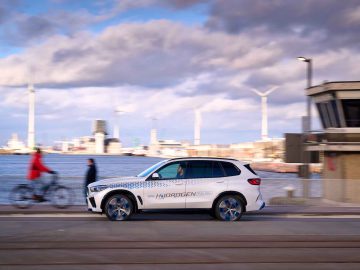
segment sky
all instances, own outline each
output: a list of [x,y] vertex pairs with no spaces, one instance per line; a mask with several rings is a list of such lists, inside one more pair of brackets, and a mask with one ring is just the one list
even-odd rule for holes
[[[359,80],[360,4],[359,0],[307,0],[299,1],[277,0],[103,0],[96,1],[80,0],[0,0],[0,145],[4,145],[13,133],[17,133],[22,140],[26,142],[28,101],[27,90],[28,83],[34,84],[36,91],[36,139],[38,143],[51,144],[55,141],[66,140],[81,136],[91,135],[92,122],[96,119],[106,119],[108,132],[111,136],[116,121],[120,126],[120,135],[124,146],[132,146],[137,143],[148,144],[150,139],[150,128],[155,124],[160,139],[171,139],[193,141],[194,109],[202,110],[201,142],[223,144],[260,140],[261,118],[260,99],[250,89],[265,91],[275,86],[279,87],[268,97],[269,137],[281,137],[286,133],[301,132],[301,118],[305,113],[306,63],[295,60],[299,55],[313,59],[313,86],[328,81]],[[321,129],[315,109],[313,129]],[[121,116],[114,114],[115,109],[122,110]]]

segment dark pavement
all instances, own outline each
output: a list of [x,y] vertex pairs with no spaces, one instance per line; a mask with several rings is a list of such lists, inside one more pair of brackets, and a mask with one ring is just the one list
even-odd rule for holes
[[241,221],[229,223],[213,220],[205,213],[148,213],[135,216],[132,221],[122,222],[108,222],[105,216],[75,212],[64,214],[58,213],[32,214],[24,215],[20,214],[10,215],[2,213],[0,217],[0,269],[128,269],[292,269],[360,269],[360,216],[353,213],[339,215],[331,214],[317,215],[284,213],[276,215],[265,214],[261,215],[245,215]]
[[[297,213],[295,214],[334,215],[340,215],[347,214],[360,215],[360,205],[354,206],[345,206],[347,207],[336,205],[322,204],[318,203],[317,205],[275,205],[267,206],[263,209],[259,211],[255,211],[247,213],[247,215],[268,215],[291,214]],[[84,205],[75,205],[65,209],[59,209],[54,207],[47,204],[41,203],[43,204],[36,204],[27,209],[20,209],[16,208],[11,205],[0,205],[0,216],[5,214],[43,214],[47,213],[82,214],[87,212],[87,207]]]

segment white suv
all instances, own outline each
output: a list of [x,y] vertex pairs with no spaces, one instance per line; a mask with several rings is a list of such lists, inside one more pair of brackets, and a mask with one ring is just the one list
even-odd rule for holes
[[260,192],[260,186],[261,180],[249,165],[234,159],[222,158],[177,158],[159,162],[141,173],[135,177],[124,177],[101,180],[89,185],[87,199],[89,211],[105,213],[110,220],[115,221],[127,220],[133,213],[143,210],[158,209],[209,209],[212,216],[225,221],[232,221],[239,220],[243,212],[263,209],[265,205]]

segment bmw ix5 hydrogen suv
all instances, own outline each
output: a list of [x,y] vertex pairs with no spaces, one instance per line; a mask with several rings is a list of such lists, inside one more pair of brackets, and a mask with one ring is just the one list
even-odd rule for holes
[[251,168],[250,165],[234,159],[224,158],[178,158],[174,159],[163,160],[144,171],[135,177],[123,177],[101,180],[88,185],[87,201],[89,210],[93,212],[105,213],[110,220],[115,221],[127,220],[133,214],[142,210],[161,209],[209,209],[212,216],[224,221],[234,221],[239,220],[244,212],[262,209],[265,205],[260,192],[260,186],[261,180]]

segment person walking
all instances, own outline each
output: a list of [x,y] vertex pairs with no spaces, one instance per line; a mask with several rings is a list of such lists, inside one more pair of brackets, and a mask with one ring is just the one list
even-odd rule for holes
[[28,175],[27,177],[30,182],[31,180],[31,184],[34,190],[34,192],[33,199],[42,202],[44,201],[42,189],[43,185],[41,178],[42,173],[45,172],[51,174],[56,174],[56,172],[50,169],[43,164],[42,159],[42,153],[40,148],[37,148],[35,153],[34,153],[32,158],[30,164]]
[[[88,164],[88,169],[86,173],[85,180],[84,192],[85,194],[85,199],[86,201],[87,193],[87,186],[92,183],[96,181],[97,179],[97,169],[95,164],[95,160],[93,158],[89,158],[87,162]],[[87,204],[87,201],[86,202]]]

